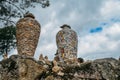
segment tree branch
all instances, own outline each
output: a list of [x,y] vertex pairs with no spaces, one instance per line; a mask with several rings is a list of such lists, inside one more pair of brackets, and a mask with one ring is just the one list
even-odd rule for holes
[[0,18],[0,20],[10,22],[16,25],[16,23],[14,21],[2,18]]
[[24,15],[24,13],[18,6],[14,4],[9,1],[5,1],[8,3],[14,6],[19,10],[21,10],[19,11],[23,14],[21,15]]

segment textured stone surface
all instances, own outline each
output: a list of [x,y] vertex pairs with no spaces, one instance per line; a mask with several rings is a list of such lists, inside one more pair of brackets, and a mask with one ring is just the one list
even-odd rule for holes
[[34,19],[35,18],[31,16],[33,15],[29,15],[29,14],[24,17],[26,18],[23,18],[18,21],[16,26],[17,26],[16,34],[17,44],[17,49],[19,54],[23,56],[32,57],[34,56],[35,50],[36,49],[39,38],[40,32],[40,24]]
[[35,60],[31,59],[20,59],[19,62],[19,77],[20,75],[19,79],[22,80],[34,80],[38,77],[36,76],[40,76],[44,71],[46,71],[44,67],[43,66],[38,64]]
[[63,25],[62,28],[63,29],[59,31],[56,36],[56,41],[58,49],[57,52],[57,56],[59,56],[59,58],[63,60],[68,59],[73,59],[77,57],[77,47],[78,43],[77,36],[76,32],[69,28],[71,27],[67,25]]
[[18,68],[17,62],[10,58],[6,59],[5,59],[0,62],[0,80],[18,80],[19,76],[19,75],[18,71],[19,73]]
[[0,63],[0,80],[38,80],[36,79],[44,73],[44,70],[46,73],[46,69],[42,66],[44,65],[39,64],[43,62],[38,62],[31,58],[24,58],[17,55],[13,55],[15,56],[11,56],[10,58],[2,60]]
[[[45,62],[41,61],[37,61],[31,58],[26,58],[16,55],[14,55],[9,58],[1,61],[0,62],[0,80],[120,80],[120,61],[113,58],[98,59],[93,61],[85,62],[81,63],[80,65],[74,64],[68,64],[58,62],[57,64],[53,61],[49,62],[52,64],[48,64]],[[63,69],[60,70],[54,71],[51,70],[56,66]]]

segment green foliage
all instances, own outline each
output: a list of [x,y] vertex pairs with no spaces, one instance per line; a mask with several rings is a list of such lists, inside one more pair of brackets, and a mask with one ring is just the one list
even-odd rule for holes
[[16,33],[16,27],[12,26],[7,26],[9,27],[0,28],[0,55],[4,53],[7,53],[12,49],[16,47],[16,35],[15,37]]
[[27,8],[32,7],[34,8],[36,4],[42,4],[40,5],[44,8],[49,6],[49,0],[0,0],[0,20],[5,23],[8,24],[9,21],[9,25],[11,22],[11,24],[15,23],[11,20],[11,18],[15,18],[22,17],[27,11],[28,13]]

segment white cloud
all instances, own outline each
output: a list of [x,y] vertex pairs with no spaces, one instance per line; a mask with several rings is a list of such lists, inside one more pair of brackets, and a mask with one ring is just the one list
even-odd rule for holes
[[36,48],[35,58],[37,58],[38,59],[40,54],[43,54],[43,56],[49,56],[50,61],[51,60],[54,58],[54,54],[55,54],[57,49],[56,48],[56,38],[55,38],[57,33],[60,29],[56,27],[58,22],[56,21],[51,21],[41,27],[41,31],[40,38],[37,49]]
[[48,43],[45,45],[39,46],[36,51],[35,58],[38,59],[40,54],[43,54],[43,56],[48,56],[50,60],[53,60],[54,56],[55,53],[57,49],[54,43]]
[[[119,54],[119,50],[120,46],[119,47],[120,43],[120,37],[119,39],[113,38],[115,37],[119,37],[120,33],[120,23],[114,23],[114,24],[108,27],[105,27],[102,32],[96,33],[94,33],[90,34],[92,33],[85,35],[87,36],[83,36],[78,40],[80,41],[79,46],[79,50],[78,48],[79,52],[78,53],[79,57],[83,57],[88,59],[92,59],[90,58],[94,59],[104,57],[119,57],[115,55],[118,54]],[[98,55],[100,56],[95,57],[93,56]],[[112,40],[111,38],[112,36]],[[113,53],[114,52],[116,53]],[[104,56],[105,55],[107,56]]]
[[111,26],[113,27],[110,27],[108,31],[107,29],[105,30],[106,34],[108,34],[112,36],[117,36],[117,38],[120,34],[120,23],[115,23]]
[[104,17],[109,17],[119,15],[120,9],[120,1],[118,0],[106,0],[104,4],[103,2],[103,5],[100,11],[101,15]]

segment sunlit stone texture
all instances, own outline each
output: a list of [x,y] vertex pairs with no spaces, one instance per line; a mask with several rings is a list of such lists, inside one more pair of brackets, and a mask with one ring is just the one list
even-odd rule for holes
[[16,34],[17,42],[17,46],[18,54],[22,56],[31,57],[33,57],[38,43],[40,32],[41,30],[40,25],[35,19],[34,15],[30,13],[26,13],[28,14],[25,14],[24,18],[23,18],[18,21],[16,26],[17,26]]
[[58,50],[57,51],[57,56],[59,56],[60,60],[64,61],[66,59],[72,59],[77,58],[77,49],[78,41],[76,32],[71,29],[71,27],[65,24],[66,25],[61,26],[62,30],[59,31],[56,36],[56,41]]

